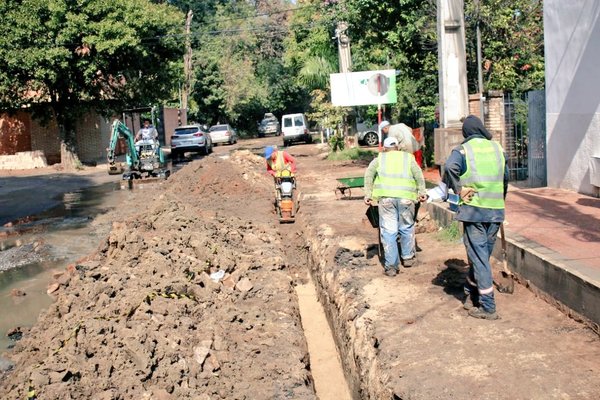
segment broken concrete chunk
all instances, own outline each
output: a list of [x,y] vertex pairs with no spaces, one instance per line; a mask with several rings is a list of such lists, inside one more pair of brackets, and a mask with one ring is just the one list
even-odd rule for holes
[[236,284],[236,288],[240,291],[243,292],[247,292],[251,290],[253,288],[253,284],[251,282],[248,278],[243,278]]

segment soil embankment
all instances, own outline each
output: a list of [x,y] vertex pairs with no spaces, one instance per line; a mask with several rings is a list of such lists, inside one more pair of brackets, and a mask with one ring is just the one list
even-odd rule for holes
[[38,324],[18,343],[11,357],[18,367],[2,382],[1,398],[25,398],[32,389],[39,398],[53,399],[76,398],[116,399],[121,398],[211,398],[243,399],[276,398],[315,399],[306,350],[295,294],[281,247],[282,243],[270,207],[270,183],[262,173],[260,157],[248,154],[225,162],[217,157],[191,164],[174,175],[165,190],[155,194],[135,218],[114,222],[110,235],[96,253],[69,268],[69,279],[63,279],[54,304],[40,318]]

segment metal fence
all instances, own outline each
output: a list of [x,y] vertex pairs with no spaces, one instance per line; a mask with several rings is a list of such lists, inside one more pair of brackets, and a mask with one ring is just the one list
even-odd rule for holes
[[504,145],[506,154],[510,181],[518,181],[527,187],[541,187],[547,185],[546,166],[546,141],[545,118],[545,91],[532,91],[521,95],[515,95],[511,93],[505,93],[504,98],[506,136]]

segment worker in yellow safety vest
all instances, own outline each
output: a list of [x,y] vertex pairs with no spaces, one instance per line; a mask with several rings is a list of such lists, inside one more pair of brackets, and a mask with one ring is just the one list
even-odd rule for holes
[[[427,197],[424,178],[421,169],[416,162],[413,154],[400,150],[398,139],[394,137],[389,137],[384,140],[384,150],[369,165],[364,176],[365,203],[371,205],[376,198],[378,202],[380,237],[384,250],[384,273],[389,276],[394,276],[399,272],[400,256],[404,267],[414,266],[416,262],[415,229],[415,204],[419,201],[425,201]],[[397,240],[400,235],[400,247],[401,255],[399,254]]]
[[505,200],[508,183],[508,172],[503,149],[499,143],[491,140],[492,136],[477,116],[471,115],[463,120],[462,130],[464,141],[452,151],[445,164],[443,182],[461,197],[455,218],[463,223],[464,230],[463,239],[470,267],[465,286],[465,294],[464,307],[472,317],[491,320],[498,319],[494,297],[493,279],[490,259],[495,243],[497,233],[504,220],[505,212]]

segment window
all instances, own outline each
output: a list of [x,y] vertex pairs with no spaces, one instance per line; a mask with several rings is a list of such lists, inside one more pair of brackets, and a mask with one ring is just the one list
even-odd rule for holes
[[291,127],[292,127],[292,119],[290,118],[285,118],[284,121],[284,127],[288,128]]
[[304,126],[304,122],[302,116],[297,116],[295,117],[294,118],[294,125],[298,127]]

